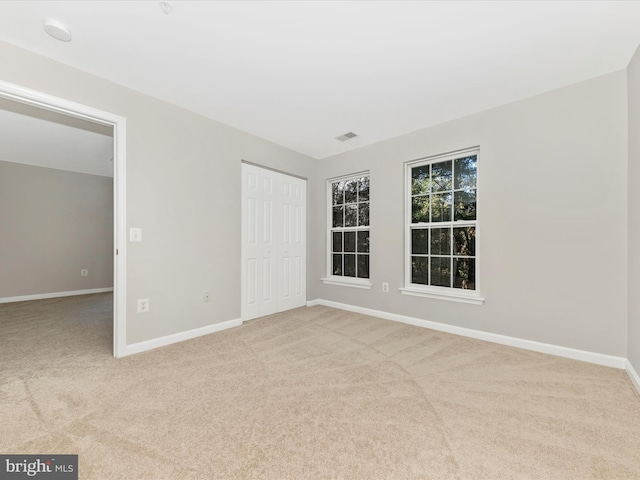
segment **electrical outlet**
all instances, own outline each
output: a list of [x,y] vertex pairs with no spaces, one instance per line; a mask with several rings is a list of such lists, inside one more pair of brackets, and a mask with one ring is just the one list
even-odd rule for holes
[[388,293],[389,291],[389,283],[385,282],[383,282],[382,285],[382,290],[384,293]]
[[149,311],[149,299],[145,298],[143,299],[138,299],[137,302],[137,313],[145,313]]
[[203,301],[206,302],[210,302],[212,297],[212,296],[211,292],[204,292],[203,297]]
[[85,277],[88,276],[88,270],[86,269],[82,269],[81,272],[81,276]]
[[140,228],[130,228],[130,242],[142,242],[142,229]]

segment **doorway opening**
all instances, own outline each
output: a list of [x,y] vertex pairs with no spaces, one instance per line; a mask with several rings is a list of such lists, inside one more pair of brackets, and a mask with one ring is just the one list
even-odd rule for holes
[[112,128],[113,136],[113,256],[113,356],[118,357],[126,355],[126,237],[125,233],[126,215],[126,119],[122,117],[81,104],[9,83],[0,81],[0,98],[69,117],[90,122],[98,127]]

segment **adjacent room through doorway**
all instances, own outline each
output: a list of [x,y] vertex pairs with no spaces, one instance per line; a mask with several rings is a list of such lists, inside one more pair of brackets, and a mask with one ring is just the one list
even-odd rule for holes
[[[0,302],[3,322],[14,322],[20,318],[19,333],[38,335],[40,321],[50,322],[49,329],[58,326],[61,336],[72,327],[66,323],[72,316],[92,326],[98,332],[102,332],[103,347],[110,351],[113,341],[114,233],[114,142],[113,127],[5,98],[0,97],[0,129],[3,133],[0,145],[0,208],[3,226],[0,232],[0,254],[2,269],[0,280]],[[105,327],[110,334],[104,336]]]

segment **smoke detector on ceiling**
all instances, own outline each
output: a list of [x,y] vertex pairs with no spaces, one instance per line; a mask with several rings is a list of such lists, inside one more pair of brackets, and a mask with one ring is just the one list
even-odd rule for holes
[[337,137],[335,138],[338,140],[342,142],[344,142],[353,138],[357,136],[358,135],[353,132],[348,132],[344,134]]
[[45,20],[43,25],[45,32],[54,38],[60,41],[66,42],[70,42],[72,38],[71,33],[67,26],[56,20],[50,19]]
[[173,8],[171,4],[167,1],[161,1],[159,4],[162,11],[166,14],[170,14]]

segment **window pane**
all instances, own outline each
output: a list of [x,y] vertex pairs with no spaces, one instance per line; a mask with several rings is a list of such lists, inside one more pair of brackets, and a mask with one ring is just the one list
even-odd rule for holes
[[345,203],[357,203],[357,192],[358,180],[348,180],[345,184]]
[[429,193],[430,180],[429,177],[429,165],[425,165],[421,166],[412,168],[412,194],[424,194]]
[[355,277],[356,275],[356,254],[344,254],[344,276]]
[[440,222],[451,221],[452,201],[452,193],[444,193],[442,194],[438,194],[432,195],[432,203],[431,207],[432,211],[432,222]]
[[432,182],[432,187],[433,191],[452,190],[452,160],[443,162],[431,164],[432,172],[431,178]]
[[459,288],[464,289],[475,290],[475,259],[467,259],[459,258],[454,260],[454,288]]
[[331,181],[329,186],[331,194],[331,233],[329,249],[331,274],[337,276],[369,278],[369,260],[370,247],[369,242],[370,234],[368,230],[370,222],[370,176],[355,176],[341,181]]
[[449,228],[432,228],[431,231],[431,248],[430,253],[433,255],[451,255],[450,247],[451,248],[450,238],[451,232]]
[[422,197],[416,197],[412,198],[412,223],[425,222],[429,222],[429,196],[424,196]]
[[357,255],[357,276],[360,278],[369,278],[369,255]]
[[412,229],[412,254],[428,254],[428,237],[429,229]]
[[357,226],[357,215],[358,209],[357,204],[352,204],[348,205],[345,205],[345,221],[344,226],[346,227],[353,226]]
[[475,241],[476,231],[475,227],[471,226],[470,227],[454,228],[453,233],[454,247],[453,251],[454,255],[469,256],[475,256]]
[[431,257],[431,285],[447,287],[451,287],[451,257]]
[[428,257],[417,257],[413,256],[412,259],[412,273],[411,282],[417,284],[421,284],[428,285]]
[[454,210],[455,216],[454,220],[476,220],[476,195],[475,190],[470,190],[468,191],[458,191],[454,193]]
[[358,186],[358,201],[369,201],[370,184],[370,180],[368,176],[367,177],[363,177],[359,179]]
[[342,255],[340,254],[333,254],[333,262],[332,274],[335,275],[339,275],[341,276],[343,271],[342,266]]
[[455,160],[455,189],[472,189],[476,187],[477,177],[477,156],[473,156],[461,158]]
[[332,251],[335,252],[342,252],[342,232],[333,232],[332,235]]
[[416,285],[476,290],[475,270],[476,259],[477,209],[477,157],[475,153],[443,157],[436,160],[420,160],[425,163],[410,165],[411,171],[406,173],[410,182],[411,217],[406,231],[411,242],[410,251],[405,253],[410,257],[410,283]]
[[344,206],[336,206],[338,207],[333,207],[333,218],[332,225],[334,228],[337,227],[343,227]]
[[344,251],[347,252],[355,252],[356,250],[356,232],[354,231],[347,231],[349,232],[344,232]]
[[332,199],[333,205],[338,205],[344,203],[344,182],[336,182],[332,184]]
[[369,204],[368,202],[366,203],[359,203],[358,206],[358,225],[361,226],[369,226]]
[[358,231],[357,234],[357,251],[361,253],[369,253],[369,231]]

